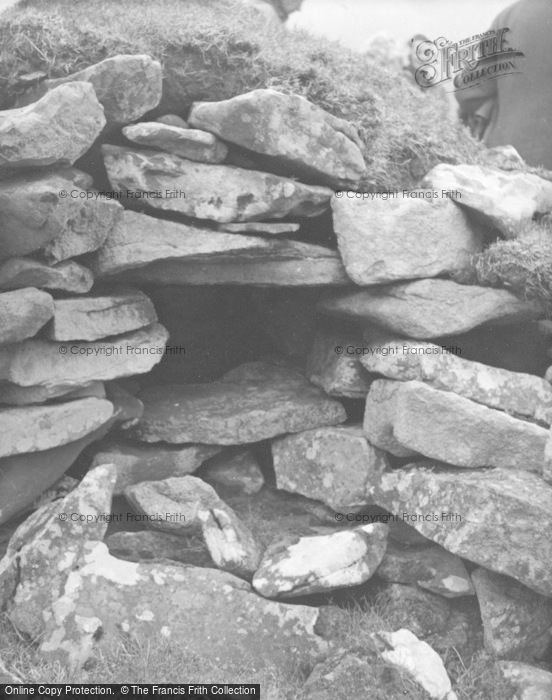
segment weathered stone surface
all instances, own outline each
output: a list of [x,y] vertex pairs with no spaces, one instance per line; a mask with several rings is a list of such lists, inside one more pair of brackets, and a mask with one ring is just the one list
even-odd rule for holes
[[387,526],[377,523],[343,531],[336,531],[329,528],[319,528],[307,534],[275,541],[265,552],[252,582],[253,587],[262,595],[266,597],[289,598],[359,585],[365,582],[374,574],[384,555],[387,539]]
[[389,542],[383,559],[376,573],[382,579],[393,583],[408,584],[415,584],[431,592],[449,598],[453,598],[469,595],[474,595],[474,589],[467,571],[461,559],[438,546],[432,545],[421,547],[405,547]]
[[97,429],[109,419],[113,412],[113,406],[109,401],[93,398],[88,398],[55,405],[0,409],[0,431],[3,437],[0,447],[0,457],[45,450],[75,441]]
[[453,393],[433,389],[421,382],[401,382],[394,398],[393,436],[403,446],[432,458],[461,467],[499,467],[525,470],[543,474],[544,451],[549,431],[534,424],[514,418],[505,413],[488,408]]
[[406,457],[417,456],[416,452],[398,442],[394,434],[394,428],[397,412],[397,405],[401,384],[395,381],[387,380],[375,380],[371,385],[366,401],[363,425],[363,431],[371,444],[398,457]]
[[196,443],[227,445],[257,442],[281,434],[341,423],[346,419],[345,411],[341,404],[327,397],[318,389],[299,376],[282,371],[280,379],[241,379],[237,377],[208,384],[197,384],[149,387],[139,394],[146,407],[142,419],[130,435],[145,442]]
[[[265,480],[257,459],[252,449],[241,449],[234,452],[226,450],[207,462],[201,471],[201,477],[216,488],[225,491],[249,494],[257,493],[264,485]],[[209,450],[214,448],[199,445],[197,449]]]
[[93,88],[84,82],[76,82],[69,85],[62,85],[53,90],[36,102],[24,107],[0,112],[0,169],[43,166],[58,164],[71,165],[89,149],[105,125],[104,111],[97,98]]
[[31,287],[8,292],[0,293],[0,344],[14,343],[33,336],[52,318],[54,311],[54,302],[52,297],[45,292]]
[[534,592],[508,577],[479,568],[472,573],[472,578],[479,603],[483,622],[485,647],[494,657],[521,660],[530,660],[542,658],[551,640],[552,634],[552,602],[547,598]]
[[386,586],[380,595],[380,601],[391,616],[400,615],[406,627],[418,636],[425,639],[445,632],[451,627],[453,610],[449,602],[440,596],[428,592],[414,586],[393,583]]
[[[373,501],[393,513],[406,514],[408,523],[425,536],[451,552],[491,570],[508,575],[535,591],[548,596],[552,596],[552,544],[548,535],[552,520],[552,488],[534,474],[506,469],[471,470],[441,469],[431,463],[419,464],[386,472],[372,490]],[[436,519],[423,520],[415,515],[434,512]]]
[[[117,202],[94,198],[92,177],[73,168],[66,168],[54,173],[26,174],[0,181],[0,259],[27,254],[47,246],[45,252],[52,261],[56,262],[94,250],[102,244],[122,212],[122,208]],[[86,199],[86,191],[90,191],[93,198]],[[59,196],[62,191],[68,196]]]
[[192,217],[220,222],[250,221],[291,216],[315,216],[321,214],[329,207],[331,191],[323,187],[304,185],[293,180],[263,172],[246,170],[229,166],[198,163],[169,154],[135,150],[104,144],[103,149],[105,167],[112,186],[115,190],[124,191],[160,192],[160,196],[146,197],[143,201],[153,208],[180,213]]
[[359,146],[359,139],[352,124],[331,115],[299,95],[286,95],[273,89],[259,89],[221,102],[200,102],[193,105],[188,120],[190,125],[216,134],[225,140],[272,159],[287,169],[291,175],[298,175],[321,183],[339,187],[353,185],[359,181],[366,167]]
[[[302,697],[306,700],[335,700],[346,689],[348,697],[360,697],[366,692],[366,688],[373,687],[375,678],[378,668],[375,664],[376,656],[375,651],[366,647],[360,649],[349,650],[341,649],[334,651],[326,658],[315,666],[304,685],[302,689]],[[385,693],[387,689],[383,678],[377,678],[381,682],[376,686]],[[389,680],[388,671],[386,667],[386,680]]]
[[118,335],[149,325],[157,321],[157,315],[151,300],[140,290],[125,289],[105,296],[59,299],[54,302],[54,316],[47,330],[47,338],[58,341],[81,340],[95,340],[109,336]]
[[0,382],[0,404],[18,406],[22,406],[43,403],[51,399],[63,396],[65,400],[72,400],[76,398],[84,398],[89,396],[99,398],[105,398],[106,394],[104,384],[98,381],[85,382],[82,386],[66,385],[58,385],[22,387],[15,384]]
[[449,280],[428,279],[399,284],[376,287],[321,302],[318,307],[324,313],[374,323],[413,338],[425,339],[458,334],[489,322],[500,323],[519,321],[539,317],[543,312],[536,303],[521,300],[507,290],[461,285]]
[[123,135],[129,140],[137,144],[158,149],[196,162],[218,164],[224,162],[228,153],[228,147],[222,141],[212,134],[199,129],[181,128],[155,122],[143,122],[127,126],[122,129]]
[[[552,423],[552,386],[544,379],[533,375],[510,371],[463,359],[451,352],[444,352],[441,346],[391,337],[386,339],[384,347],[391,347],[397,351],[389,353],[377,352],[383,346],[379,343],[369,343],[369,351],[360,357],[360,362],[370,372],[381,374],[391,379],[406,381],[414,380],[423,382],[435,389],[449,391],[486,406],[504,411],[508,414],[531,418],[548,424]],[[367,333],[365,339],[370,339]]]
[[[58,512],[80,512],[93,516],[110,512],[112,485],[116,477],[109,465],[93,469],[69,496],[36,512],[14,534],[5,557],[0,564],[0,608],[5,606],[8,617],[19,631],[40,642],[41,653],[74,668],[83,664],[99,644],[108,646],[116,642],[118,630],[144,638],[168,638],[185,651],[217,663],[223,670],[232,670],[246,658],[259,667],[275,663],[287,673],[297,661],[311,663],[327,650],[327,644],[313,631],[319,615],[317,608],[284,605],[264,600],[253,594],[248,583],[229,574],[212,569],[126,562],[110,556],[102,540],[107,524],[104,520],[85,524],[69,521],[60,524]],[[49,571],[48,585],[44,587],[44,571]]]
[[549,482],[552,482],[552,428],[546,444],[545,450],[544,461],[543,474],[543,478]]
[[105,118],[109,125],[124,124],[134,121],[158,105],[161,98],[162,88],[162,71],[160,63],[147,55],[118,55],[107,59],[66,77],[46,80],[40,83],[36,90],[27,92],[22,98],[25,103],[62,84],[70,84],[76,81],[83,81],[91,84],[105,112]]
[[528,664],[512,661],[500,661],[497,665],[502,676],[508,683],[513,694],[513,700],[548,700],[552,695],[552,673]]
[[199,537],[195,536],[174,535],[170,533],[150,530],[142,530],[140,531],[119,531],[106,536],[105,541],[111,554],[119,559],[136,562],[168,559],[190,565],[212,568],[214,564],[205,545]]
[[271,236],[281,236],[296,233],[300,228],[300,224],[288,222],[281,223],[267,222],[247,222],[243,223],[223,223],[218,225],[217,229],[224,232],[248,235]]
[[452,688],[451,682],[440,656],[425,642],[420,640],[409,629],[401,629],[392,633],[381,631],[373,634],[374,639],[382,643],[383,647],[381,654],[386,661],[410,674],[417,683],[424,688],[430,697],[436,700],[458,700]]
[[360,363],[357,349],[361,347],[360,339],[348,332],[340,332],[334,329],[324,328],[318,330],[315,336],[313,345],[307,360],[307,375],[312,383],[320,387],[331,396],[350,398],[364,398],[368,393],[373,380]]
[[449,199],[398,198],[386,199],[378,198],[370,199],[345,197],[332,199],[333,220],[339,248],[348,274],[355,283],[362,286],[410,279],[435,277],[444,273],[456,273],[466,270],[471,262],[471,257],[482,250],[483,236],[468,220],[466,215]]
[[524,224],[529,223],[536,214],[552,211],[552,183],[535,175],[518,171],[506,172],[497,168],[473,165],[460,165],[440,164],[432,169],[426,176],[422,185],[433,189],[458,190],[462,197],[455,200],[458,204],[474,211],[483,216],[507,238],[514,238],[519,235]]
[[360,426],[342,426],[315,429],[275,439],[272,443],[272,454],[277,488],[287,491],[301,494],[320,501],[337,510],[347,507],[359,507],[365,504],[368,485],[378,480],[382,472],[388,465],[385,453],[369,444],[364,435]]
[[51,289],[77,293],[87,293],[91,288],[94,281],[92,272],[82,265],[72,260],[59,263],[55,265],[49,265],[31,258],[15,257],[0,264],[0,290],[9,290],[30,287]]
[[175,114],[166,114],[156,118],[156,122],[170,126],[184,129],[188,129],[188,123],[181,117]]
[[32,339],[0,348],[0,379],[26,387],[35,386],[81,386],[91,381],[104,381],[148,372],[162,359],[168,337],[167,331],[159,323],[106,341],[73,343],[69,345],[51,341]]
[[103,464],[114,464],[117,476],[112,492],[116,495],[122,494],[126,487],[146,481],[162,480],[173,477],[180,477],[195,472],[205,461],[222,449],[216,446],[194,445],[186,445],[175,447],[170,446],[144,445],[128,443],[114,443],[105,447],[94,456],[92,466],[99,466]]

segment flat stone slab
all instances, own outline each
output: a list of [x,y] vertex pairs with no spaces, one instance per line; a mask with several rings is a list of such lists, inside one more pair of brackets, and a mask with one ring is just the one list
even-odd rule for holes
[[19,344],[0,347],[0,379],[25,387],[35,386],[55,386],[62,385],[78,387],[92,381],[105,381],[148,372],[162,360],[169,334],[161,324],[153,324],[152,326],[104,341],[88,342],[84,341],[65,343],[34,339],[26,340]]
[[25,103],[60,85],[69,84],[75,81],[83,81],[91,84],[104,110],[106,122],[110,125],[125,124],[135,120],[158,105],[162,94],[162,71],[161,64],[147,55],[118,55],[107,59],[66,77],[42,81],[36,88],[25,93],[21,101]]
[[[0,260],[23,255],[42,249],[49,262],[54,263],[95,250],[102,245],[122,211],[122,207],[115,201],[95,197],[92,176],[72,168],[65,168],[51,173],[26,173],[0,181]],[[88,191],[92,197],[86,199]]]
[[543,313],[538,304],[521,300],[506,290],[475,286],[461,285],[449,280],[428,279],[399,284],[376,287],[321,302],[319,306],[320,311],[340,317],[351,318],[379,325],[412,338],[427,339],[459,334],[486,323],[508,323],[539,318]]
[[340,403],[327,397],[318,389],[295,375],[288,376],[284,373],[279,379],[236,379],[203,384],[153,386],[142,391],[139,396],[144,403],[145,409],[141,420],[130,432],[131,437],[145,442],[196,443],[227,445],[253,443],[285,433],[293,433],[322,426],[343,423],[346,418],[345,410]]
[[94,279],[92,272],[87,268],[72,260],[63,262],[53,265],[49,265],[31,258],[15,257],[0,264],[0,290],[11,290],[29,287],[58,290],[75,293],[87,293],[93,285]]
[[224,232],[248,235],[269,236],[267,237],[278,236],[284,236],[288,234],[292,234],[298,232],[301,224],[288,222],[281,223],[269,222],[245,222],[243,223],[223,223],[218,225],[218,230]]
[[392,434],[400,444],[425,456],[462,467],[499,467],[524,470],[542,474],[545,447],[548,436],[547,430],[532,423],[516,419],[503,412],[488,408],[453,393],[433,389],[421,382],[402,382],[396,393]]
[[113,406],[110,401],[94,398],[88,398],[54,405],[7,408],[0,409],[0,431],[3,437],[0,447],[0,457],[8,457],[14,455],[45,450],[75,441],[94,431],[109,420],[113,413]]
[[507,238],[515,238],[519,236],[524,226],[532,221],[536,214],[543,214],[552,210],[552,183],[533,174],[516,171],[506,172],[499,168],[475,165],[461,165],[441,164],[434,167],[425,177],[422,185],[430,188],[460,191],[461,196],[456,199],[457,204],[476,212],[484,217]]
[[367,370],[395,380],[408,381],[421,381],[435,389],[449,391],[486,406],[504,411],[509,414],[533,419],[550,425],[552,421],[552,385],[544,379],[531,374],[510,371],[473,361],[466,360],[451,352],[444,352],[442,347],[430,343],[416,342],[403,338],[388,337],[384,340],[370,341],[370,332],[366,332],[365,337],[367,351],[360,356],[360,361]]
[[0,382],[0,404],[16,406],[21,406],[44,403],[49,400],[63,396],[67,400],[72,400],[76,398],[84,398],[90,396],[100,398],[105,398],[106,394],[104,384],[98,381],[86,382],[82,386],[68,385],[62,384],[58,385],[22,387],[12,383]]
[[371,444],[398,457],[412,457],[417,456],[417,452],[400,443],[394,435],[394,424],[396,419],[398,398],[401,387],[401,383],[389,380],[374,380],[366,398],[363,426],[363,432]]
[[[453,553],[498,573],[510,576],[531,589],[546,596],[552,596],[552,542],[549,537],[552,520],[552,488],[537,476],[528,472],[505,469],[468,470],[439,468],[437,464],[429,462],[424,464],[410,465],[384,473],[370,495],[374,502],[405,521],[426,537]],[[436,516],[425,519],[421,516],[430,513]]]
[[170,446],[135,444],[122,442],[110,444],[94,455],[92,466],[98,466],[102,464],[113,464],[116,469],[117,475],[113,491],[114,495],[121,495],[126,487],[146,481],[164,480],[173,477],[180,477],[193,473],[207,460],[218,453],[222,449],[217,446],[196,445]]
[[272,441],[272,454],[277,488],[321,501],[336,510],[365,506],[367,484],[374,484],[388,465],[386,454],[368,442],[360,426],[338,426],[320,428],[278,438]]
[[58,341],[81,340],[93,340],[121,334],[147,326],[157,321],[157,315],[152,302],[144,293],[138,290],[124,290],[104,296],[61,299],[55,300],[53,318],[47,329],[47,338]]
[[552,603],[550,599],[534,592],[508,577],[479,568],[472,573],[472,578],[478,598],[483,624],[485,649],[495,657],[528,661],[543,658],[552,637]]
[[418,586],[433,593],[449,598],[455,598],[465,596],[474,595],[475,591],[465,566],[461,559],[437,545],[418,547],[400,546],[390,541],[388,545],[383,559],[377,571],[377,576],[387,582]]
[[283,218],[287,216],[299,216],[312,217],[323,213],[330,205],[331,190],[323,187],[305,185],[290,179],[264,172],[246,170],[232,166],[197,163],[177,156],[145,150],[141,151],[105,144],[102,148],[108,178],[113,188],[118,191],[147,192],[155,195],[139,199],[152,208],[175,212],[199,219],[205,219],[221,223]]
[[[313,631],[320,615],[318,608],[272,602],[255,595],[247,582],[222,571],[161,563],[134,563],[113,558],[103,542],[107,522],[96,516],[111,512],[111,489],[116,477],[114,470],[107,466],[100,466],[89,472],[75,490],[64,499],[43,507],[20,526],[11,539],[6,555],[0,564],[0,604],[17,630],[39,643],[41,655],[77,669],[100,647],[108,648],[118,640],[121,631],[142,638],[168,638],[186,653],[195,654],[229,672],[246,658],[259,668],[275,664],[289,674],[298,662],[309,665],[328,650],[328,644]],[[92,522],[59,522],[59,512],[79,512],[92,516]],[[44,571],[51,571],[47,586],[44,585]]]
[[8,292],[0,293],[0,345],[14,343],[32,337],[52,318],[54,311],[54,299],[47,293],[30,287]]
[[97,98],[92,86],[83,81],[57,87],[39,100],[25,107],[0,112],[0,169],[60,165],[71,165],[91,147],[105,125],[104,111]]
[[165,532],[149,530],[141,530],[139,531],[119,531],[106,536],[105,541],[111,554],[119,559],[136,562],[159,560],[171,560],[194,566],[201,566],[213,568],[213,562],[204,543],[196,536],[190,536],[176,535]]
[[469,222],[463,211],[447,198],[430,199],[400,197],[398,193],[397,198],[332,198],[333,223],[344,264],[348,274],[355,283],[362,286],[437,276],[462,272],[469,268],[472,256],[482,250],[483,238],[481,231]]
[[228,148],[225,143],[209,132],[198,129],[182,128],[156,122],[142,122],[124,127],[121,132],[128,140],[141,145],[161,150],[197,162],[218,164],[224,162],[228,153]]
[[328,113],[299,95],[287,95],[272,89],[259,89],[219,102],[200,102],[193,105],[188,120],[190,125],[216,134],[223,139],[252,151],[274,159],[288,169],[291,174],[299,174],[332,186],[348,186],[359,181],[366,167],[359,147],[360,141],[353,125]]
[[360,585],[369,579],[374,574],[384,555],[387,539],[387,525],[377,523],[343,531],[336,531],[329,528],[318,528],[303,536],[289,537],[276,541],[267,548],[252,581],[253,588],[265,597],[290,598]]

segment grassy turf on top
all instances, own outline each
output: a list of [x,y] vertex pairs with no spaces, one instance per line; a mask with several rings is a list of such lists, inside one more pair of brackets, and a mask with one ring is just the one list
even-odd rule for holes
[[281,31],[268,25],[261,15],[233,0],[36,0],[24,0],[0,17],[0,109],[10,108],[21,89],[20,77],[41,70],[51,77],[64,76],[119,53],[147,53],[162,61],[165,78],[163,111],[173,111],[185,116],[192,101],[225,99],[263,86],[300,94],[337,116],[348,119],[359,128],[369,171],[366,187],[385,189],[412,187],[427,170],[438,162],[476,162],[480,148],[463,127],[451,121],[443,95],[431,90],[423,92],[405,76],[339,44],[298,30]]

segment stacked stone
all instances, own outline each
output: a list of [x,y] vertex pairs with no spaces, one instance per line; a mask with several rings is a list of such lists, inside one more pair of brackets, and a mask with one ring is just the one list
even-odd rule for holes
[[[439,165],[416,192],[358,193],[366,168],[355,128],[298,96],[262,89],[218,103],[196,103],[188,115],[160,115],[161,65],[146,56],[118,56],[62,79],[44,81],[21,101],[27,105],[0,115],[0,196],[0,401],[0,523],[23,511],[47,488],[55,491],[14,533],[0,566],[0,605],[20,631],[40,641],[42,651],[73,665],[84,663],[97,643],[107,643],[119,631],[173,638],[192,653],[236,666],[245,656],[291,669],[300,660],[310,664],[332,649],[320,631],[321,607],[300,604],[309,596],[359,586],[373,578],[384,585],[389,604],[413,609],[405,626],[424,639],[463,646],[471,634],[454,600],[479,601],[486,648],[505,660],[541,659],[550,640],[552,580],[547,532],[552,495],[545,466],[545,447],[552,418],[552,385],[535,373],[538,355],[515,353],[510,369],[493,366],[480,347],[488,335],[533,332],[543,309],[508,292],[458,283],[495,229],[510,238],[532,216],[552,210],[552,184],[533,176],[487,168],[485,179],[524,192],[519,209],[503,207],[472,184],[481,172]],[[205,381],[190,381],[186,356],[165,359],[148,378],[168,340],[191,339],[210,313],[222,323],[224,297],[244,302],[240,316],[256,315],[279,356],[257,356]],[[57,481],[89,443],[96,442],[85,478],[61,499]],[[137,531],[107,527],[114,510],[112,496],[125,497],[127,509],[151,527]],[[59,513],[84,513],[84,518],[59,526]],[[252,510],[262,513],[263,527],[246,524]],[[134,376],[124,388],[115,380]],[[120,356],[103,350],[122,346]],[[53,572],[46,588],[43,571]]]

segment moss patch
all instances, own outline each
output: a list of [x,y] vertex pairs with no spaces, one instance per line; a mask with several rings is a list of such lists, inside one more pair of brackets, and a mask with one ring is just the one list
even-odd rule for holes
[[186,115],[192,101],[225,99],[261,87],[269,87],[302,95],[333,114],[352,121],[359,128],[369,169],[366,187],[384,189],[412,187],[425,172],[439,162],[476,162],[481,148],[462,125],[451,121],[443,94],[432,90],[423,92],[402,73],[393,73],[374,59],[349,50],[341,45],[299,30],[277,31],[268,27],[259,14],[232,0],[35,0],[24,0],[0,18],[0,108],[9,108],[22,90],[21,77],[41,70],[49,77],[62,77],[119,53],[147,53],[162,61],[165,77],[163,110]]

